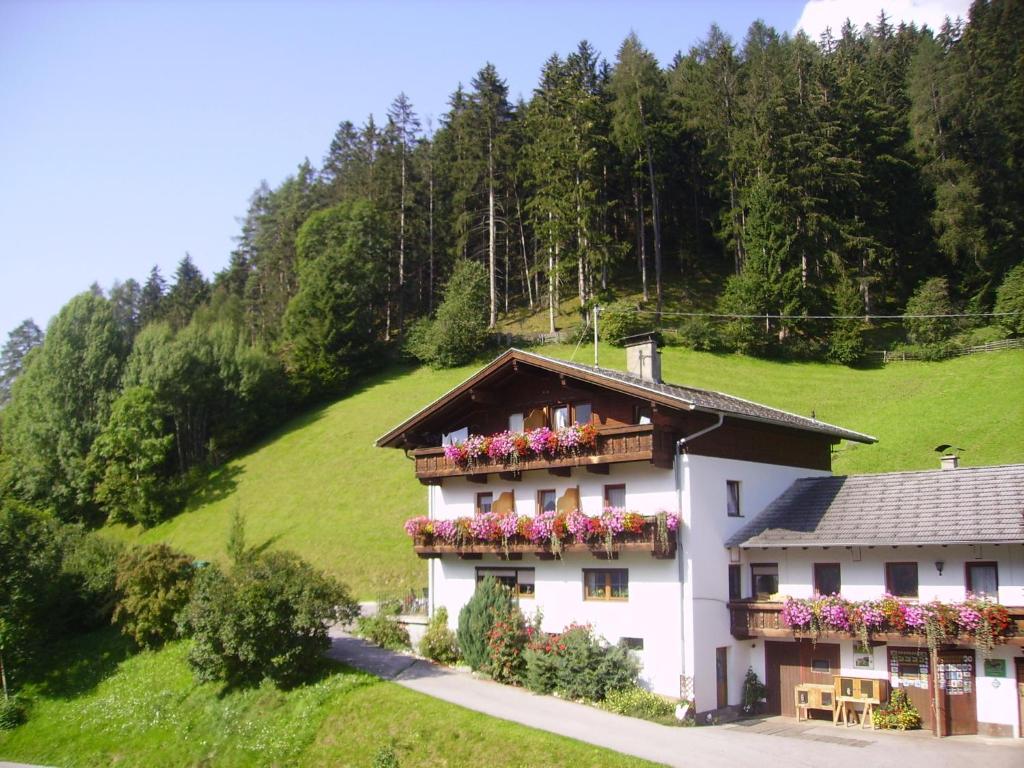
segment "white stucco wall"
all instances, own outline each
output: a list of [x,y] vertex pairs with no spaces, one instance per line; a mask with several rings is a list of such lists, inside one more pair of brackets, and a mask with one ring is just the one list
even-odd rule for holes
[[[706,711],[717,706],[716,651],[718,647],[727,647],[729,704],[741,703],[743,679],[750,664],[764,681],[763,649],[751,647],[760,643],[737,640],[731,636],[727,606],[729,553],[723,543],[799,478],[830,475],[824,471],[700,456],[687,454],[683,456],[684,530],[682,548],[687,574],[684,590],[684,630],[686,638],[686,670],[692,678],[697,711]],[[740,517],[727,516],[727,480],[740,481]]]
[[998,646],[993,651],[990,658],[1005,660],[1005,676],[986,676],[984,660],[979,652],[976,659],[977,675],[976,683],[977,703],[977,713],[979,725],[986,724],[1009,726],[1012,730],[1014,737],[1021,737],[1019,725],[1017,686],[1014,658],[1020,650],[1005,646]]

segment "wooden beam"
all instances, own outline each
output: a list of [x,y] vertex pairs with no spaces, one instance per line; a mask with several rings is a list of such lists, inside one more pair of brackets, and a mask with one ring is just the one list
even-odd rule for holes
[[488,473],[482,473],[480,474],[470,474],[466,476],[468,481],[473,483],[482,484],[487,484],[488,480]]
[[552,475],[562,477],[571,477],[571,467],[552,467],[547,470]]
[[486,405],[497,405],[499,402],[496,396],[492,393],[476,389],[470,389],[470,396],[473,402]]
[[504,471],[498,473],[500,479],[505,481],[516,482],[522,481],[522,471],[518,470],[513,471]]
[[601,475],[608,475],[610,471],[610,464],[588,464],[584,466],[589,473]]

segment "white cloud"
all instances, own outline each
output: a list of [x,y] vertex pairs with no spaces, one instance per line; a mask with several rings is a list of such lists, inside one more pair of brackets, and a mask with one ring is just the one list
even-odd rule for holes
[[926,24],[933,30],[938,30],[947,16],[953,19],[960,17],[966,21],[970,0],[808,0],[793,32],[803,29],[812,40],[816,40],[827,27],[831,27],[833,34],[838,37],[839,31],[848,17],[859,30],[865,23],[874,23],[883,8],[894,26],[902,22],[915,22],[919,27]]

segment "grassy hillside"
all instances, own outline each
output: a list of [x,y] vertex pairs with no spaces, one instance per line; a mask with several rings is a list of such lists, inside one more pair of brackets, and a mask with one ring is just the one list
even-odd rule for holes
[[[349,397],[297,419],[260,446],[219,470],[182,515],[149,531],[119,528],[113,531],[125,540],[165,540],[202,558],[221,559],[232,510],[239,509],[246,514],[250,542],[290,548],[343,578],[360,597],[425,585],[426,569],[414,556],[401,526],[405,518],[425,512],[425,491],[413,476],[411,462],[399,451],[373,448],[373,439],[462,380],[479,366],[447,371],[396,367],[379,373]],[[902,363],[879,369],[857,370],[817,363],[782,363],[668,348],[662,357],[665,380],[716,389],[802,414],[809,415],[879,437],[878,445],[841,445],[832,462],[836,473],[863,473],[938,467],[934,446],[948,442],[964,448],[963,463],[970,466],[1024,461],[1024,350],[993,353],[935,363]],[[601,365],[623,368],[623,350],[602,346]],[[565,346],[541,349],[550,356],[571,357],[574,348]],[[582,346],[575,359],[592,362],[592,347]]]
[[111,629],[71,640],[53,651],[46,674],[25,687],[33,703],[28,723],[10,732],[0,731],[0,759],[64,766],[256,766],[279,765],[326,766],[370,766],[379,748],[392,744],[403,766],[485,765],[503,767],[535,765],[538,754],[550,766],[651,766],[647,762],[466,710],[327,661],[318,681],[285,692],[266,685],[257,689],[223,690],[218,684],[196,684],[186,663],[187,643],[182,640],[160,651],[129,656],[124,640]]

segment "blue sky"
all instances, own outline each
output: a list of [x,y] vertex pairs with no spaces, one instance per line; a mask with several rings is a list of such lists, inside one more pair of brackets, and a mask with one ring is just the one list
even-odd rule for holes
[[[167,277],[187,250],[207,276],[225,265],[249,196],[263,178],[275,186],[306,157],[318,165],[340,120],[363,121],[370,112],[381,118],[392,99],[404,89],[423,119],[442,115],[448,95],[489,60],[507,80],[512,95],[530,95],[543,61],[553,52],[565,53],[586,37],[609,59],[631,28],[663,63],[701,38],[714,21],[738,39],[757,17],[782,30],[840,22],[848,15],[872,18],[881,3],[856,0],[731,0],[727,2],[373,2],[113,2],[0,0],[0,343],[21,320],[31,316],[42,327],[70,297],[97,282],[106,289],[115,279],[144,278],[155,263]],[[967,0],[889,0],[899,15],[926,20],[946,12],[963,13]]]

